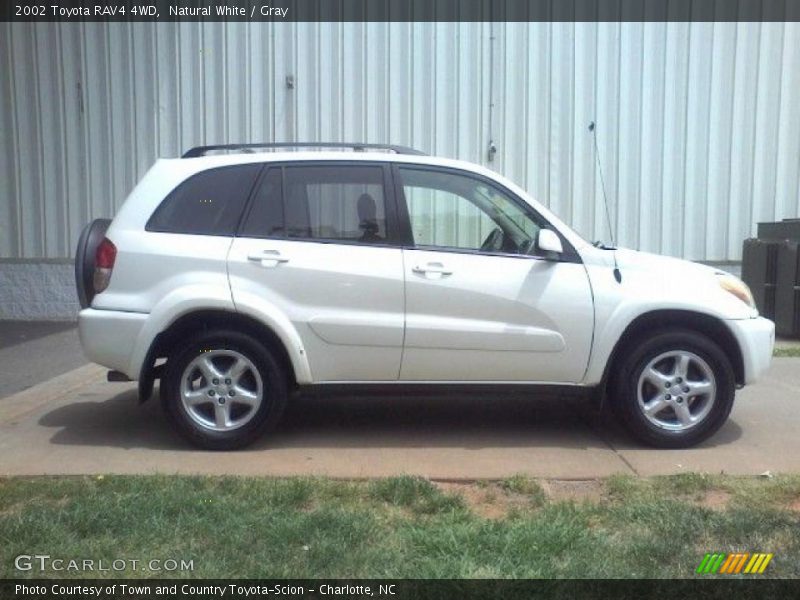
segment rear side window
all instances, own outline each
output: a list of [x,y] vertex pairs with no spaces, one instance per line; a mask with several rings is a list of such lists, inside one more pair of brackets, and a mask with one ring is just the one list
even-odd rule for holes
[[286,167],[285,172],[285,214],[288,237],[372,243],[386,242],[387,228],[382,166],[312,166],[306,167]]
[[384,166],[338,165],[332,166],[302,166],[271,167],[261,180],[254,194],[251,209],[240,231],[241,235],[252,237],[271,237],[373,244],[387,243],[387,206],[384,190]]
[[147,231],[209,235],[233,235],[248,197],[262,167],[259,163],[218,168],[201,172],[189,178],[169,194],[152,215],[146,227]]
[[240,232],[244,237],[284,237],[284,210],[282,198],[282,180],[281,167],[276,168],[270,168],[262,178],[254,194],[250,210]]

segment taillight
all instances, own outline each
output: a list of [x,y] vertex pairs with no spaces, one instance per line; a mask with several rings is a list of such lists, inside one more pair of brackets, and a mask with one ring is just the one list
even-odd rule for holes
[[95,256],[95,266],[93,278],[94,289],[95,293],[100,293],[108,287],[116,258],[117,250],[115,246],[108,238],[104,238],[97,248]]

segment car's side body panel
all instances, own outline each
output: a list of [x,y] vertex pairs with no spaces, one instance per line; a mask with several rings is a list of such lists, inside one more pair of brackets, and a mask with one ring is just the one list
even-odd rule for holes
[[138,379],[140,369],[132,370],[132,365],[137,343],[148,321],[149,314],[87,308],[80,311],[78,318],[79,334],[84,353],[89,360],[126,374],[130,379]]
[[[106,235],[117,247],[116,265],[108,289],[94,297],[91,307],[97,311],[113,311],[148,315],[138,334],[125,366],[115,364],[113,368],[122,371],[132,379],[138,379],[143,361],[155,337],[183,315],[201,308],[234,311],[227,275],[225,258],[232,241],[230,237],[147,232],[137,229],[116,218]],[[86,339],[88,344],[97,345],[98,341]]]
[[[282,313],[297,333],[314,382],[352,380],[375,381],[396,380],[400,369],[404,326],[404,290],[401,249],[397,248],[271,239],[236,238],[229,254],[230,279],[234,302],[237,309],[257,318],[265,311]],[[248,258],[265,251],[278,255],[288,262],[256,261]]]
[[[670,258],[622,250],[616,252],[621,279],[618,283],[614,276],[614,251],[583,248],[581,253],[585,261],[593,291],[596,323],[592,353],[583,383],[592,386],[601,382],[616,345],[630,324],[638,318],[651,312],[670,310],[708,316],[722,323],[733,333],[738,327],[737,322],[756,321],[757,313],[740,301],[720,288],[710,267]],[[761,351],[747,346],[739,347],[743,354],[772,352],[771,345]],[[736,340],[740,343],[744,340],[736,334]]]
[[[583,264],[563,263],[536,258],[410,249],[404,251],[407,301],[406,336],[401,379],[411,381],[439,380],[464,381],[552,381],[577,384],[582,379],[590,353],[594,318],[591,293]],[[442,275],[424,272],[429,264],[447,272]]]
[[759,318],[730,320],[725,322],[735,338],[742,351],[744,373],[743,384],[747,385],[755,382],[769,368],[772,359],[775,341],[775,326],[773,322],[760,316]]

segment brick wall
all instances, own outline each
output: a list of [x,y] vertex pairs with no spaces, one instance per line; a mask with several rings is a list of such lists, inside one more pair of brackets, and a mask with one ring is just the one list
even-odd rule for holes
[[39,320],[75,320],[79,308],[74,279],[74,268],[72,263],[52,262],[35,263],[29,262],[12,262],[0,261],[0,319]]

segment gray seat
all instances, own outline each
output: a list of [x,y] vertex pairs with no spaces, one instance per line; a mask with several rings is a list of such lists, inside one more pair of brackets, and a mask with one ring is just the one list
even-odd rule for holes
[[363,232],[360,241],[365,242],[375,242],[384,241],[384,238],[378,235],[379,227],[377,219],[377,206],[373,197],[369,193],[364,193],[358,198],[357,205],[357,210],[359,222],[359,227]]

